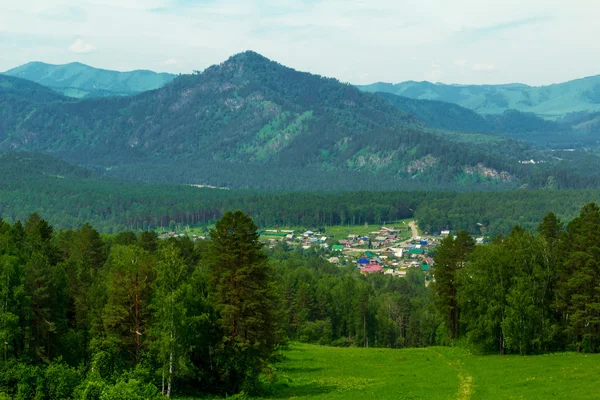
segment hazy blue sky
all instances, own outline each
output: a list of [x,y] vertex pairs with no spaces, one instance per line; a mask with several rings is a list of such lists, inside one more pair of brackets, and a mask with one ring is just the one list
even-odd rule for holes
[[78,61],[97,67],[121,70],[144,69],[187,73],[223,61],[233,54],[250,49],[288,66],[354,83],[397,82],[408,80],[426,80],[450,83],[496,83],[519,82],[538,85],[564,81],[600,73],[600,0],[592,0],[256,0],[0,0],[0,71],[34,60],[57,64]]

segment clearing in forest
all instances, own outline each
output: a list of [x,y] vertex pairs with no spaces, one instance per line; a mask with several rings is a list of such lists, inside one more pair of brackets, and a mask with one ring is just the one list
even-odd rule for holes
[[272,394],[264,398],[275,399],[295,398],[300,399],[495,399],[579,399],[600,398],[600,355],[564,353],[535,356],[474,356],[461,349],[437,347],[420,349],[335,348],[293,343],[285,352],[286,360],[278,366],[279,382],[274,385]]

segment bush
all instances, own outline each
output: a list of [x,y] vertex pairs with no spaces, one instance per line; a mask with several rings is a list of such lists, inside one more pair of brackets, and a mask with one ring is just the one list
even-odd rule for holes
[[106,385],[104,382],[97,380],[86,380],[76,390],[77,394],[76,398],[80,400],[100,400],[104,389]]
[[69,399],[72,398],[75,389],[81,381],[81,375],[78,370],[70,367],[60,361],[52,364],[45,369],[45,383],[47,398],[51,400]]
[[304,322],[298,329],[297,333],[298,337],[301,342],[313,343],[317,343],[321,345],[327,345],[331,343],[332,335],[332,328],[331,321],[328,319],[325,320],[311,321]]
[[331,341],[331,346],[336,347],[350,347],[354,345],[354,340],[350,338],[342,337],[338,339],[332,342]]
[[8,371],[8,375],[14,383],[13,388],[9,387],[6,389],[14,391],[13,398],[16,400],[29,400],[33,399],[38,400],[44,399],[43,387],[44,381],[44,377],[42,369],[35,366],[29,366],[25,364],[13,364],[13,368]]
[[129,381],[120,380],[114,385],[105,387],[100,397],[101,400],[121,400],[125,399],[130,400],[144,400],[159,399],[160,395],[156,387],[150,383],[146,383],[133,379],[127,380]]

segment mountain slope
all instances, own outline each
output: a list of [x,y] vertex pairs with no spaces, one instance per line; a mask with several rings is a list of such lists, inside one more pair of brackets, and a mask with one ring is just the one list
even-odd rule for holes
[[440,129],[466,132],[487,133],[499,134],[519,139],[541,148],[562,148],[597,147],[600,136],[600,113],[586,113],[572,114],[557,121],[546,120],[531,113],[514,110],[507,110],[500,114],[493,114],[481,115],[471,110],[452,103],[430,100],[413,99],[383,92],[377,92],[376,95],[384,99],[401,110],[415,116],[427,126]]
[[0,74],[0,138],[6,137],[10,131],[23,122],[38,109],[48,103],[52,103],[69,101],[69,99],[48,88],[33,82]]
[[125,96],[159,88],[174,79],[176,75],[164,73],[157,73],[145,70],[140,70],[128,72],[121,72],[94,68],[80,63],[73,63],[62,65],[53,65],[40,62],[31,62],[5,72],[4,74],[29,80],[51,88],[67,96],[78,98],[84,98],[114,96]]
[[[222,186],[279,189],[370,189],[463,187],[492,188],[546,185],[550,169],[557,161],[554,155],[533,150],[519,142],[499,136],[445,132],[428,128],[412,116],[374,95],[362,93],[353,86],[288,68],[252,52],[245,52],[199,74],[180,76],[161,89],[129,97],[95,99],[47,104],[20,118],[0,136],[0,148],[51,153],[71,162],[95,168],[111,175],[136,179]],[[558,186],[574,182],[569,173],[563,172]],[[545,162],[539,165],[522,165],[519,161],[532,159]]]
[[587,111],[591,112],[600,111],[600,75],[547,86],[533,87],[521,84],[497,85],[449,85],[426,82],[418,82],[410,81],[396,84],[386,83],[377,83],[369,85],[357,86],[362,90],[368,92],[385,92],[415,99],[436,100],[454,103],[482,114],[498,114],[510,109],[533,113],[544,118],[559,118],[573,112]]
[[0,74],[0,99],[6,101],[9,97],[14,98],[16,97],[37,103],[41,103],[59,101],[65,100],[64,96],[46,87],[30,81]]
[[447,130],[486,133],[491,133],[492,129],[485,117],[471,110],[452,103],[434,100],[428,100],[414,99],[385,92],[376,92],[377,95],[401,110],[413,115],[430,127]]

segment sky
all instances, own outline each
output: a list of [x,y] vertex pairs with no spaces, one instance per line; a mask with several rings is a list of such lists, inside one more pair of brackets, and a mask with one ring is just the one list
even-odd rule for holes
[[253,50],[284,65],[356,84],[413,80],[465,84],[490,84],[519,82],[534,85],[545,85],[600,74],[600,1],[596,0],[242,0],[0,0],[0,72],[34,60],[59,64],[76,61],[100,68],[120,70],[148,69],[161,72],[188,73],[222,62],[232,55],[247,50]]

